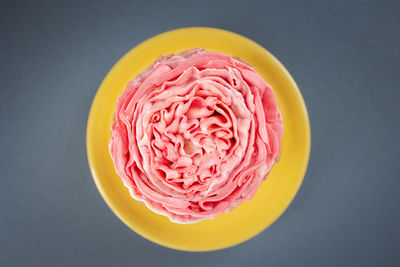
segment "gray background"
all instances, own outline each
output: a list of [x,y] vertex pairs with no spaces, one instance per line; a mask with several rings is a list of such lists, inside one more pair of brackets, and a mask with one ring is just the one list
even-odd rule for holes
[[[0,266],[385,266],[400,266],[400,214],[399,210],[400,162],[399,54],[400,31],[399,2],[393,1],[241,1],[205,1],[191,3],[182,1],[136,2],[95,1],[87,2],[20,1],[0,2],[0,120],[1,126],[0,151]],[[168,249],[145,240],[121,223],[105,204],[92,181],[86,158],[85,137],[88,112],[97,88],[108,71],[123,54],[142,41],[161,32],[187,26],[209,26],[227,29],[249,37],[268,49],[282,61],[298,83],[309,109],[312,133],[312,148],[309,166],[303,185],[291,206],[275,224],[250,241],[229,249],[207,253],[190,253]]]

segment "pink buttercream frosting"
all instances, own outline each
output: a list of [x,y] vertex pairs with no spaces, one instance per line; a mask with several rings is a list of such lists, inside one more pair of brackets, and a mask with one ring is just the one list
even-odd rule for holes
[[167,216],[171,221],[179,223],[192,223],[211,218],[232,209],[242,202],[251,199],[279,157],[283,130],[283,122],[272,89],[252,67],[228,55],[206,52],[202,49],[193,49],[175,55],[161,56],[146,70],[130,83],[117,101],[115,120],[112,126],[112,136],[109,146],[111,155],[117,172],[134,199],[145,202],[146,206],[155,212]]

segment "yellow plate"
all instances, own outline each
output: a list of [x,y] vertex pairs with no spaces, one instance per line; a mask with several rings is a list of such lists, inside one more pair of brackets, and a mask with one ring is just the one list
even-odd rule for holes
[[[128,226],[142,236],[154,242],[170,248],[191,251],[206,251],[220,249],[238,244],[258,234],[274,222],[285,210],[293,199],[301,184],[307,167],[310,150],[310,130],[307,110],[297,85],[283,65],[271,54],[258,44],[240,35],[223,30],[211,28],[184,28],[163,33],[145,41],[134,48],[121,58],[104,79],[94,99],[89,116],[87,128],[87,151],[90,168],[97,187],[105,201],[115,214]],[[132,198],[115,171],[108,149],[108,145],[111,135],[110,129],[117,99],[126,87],[129,81],[133,79],[157,58],[161,54],[177,53],[187,49],[203,47],[208,51],[219,52],[239,57],[252,65],[272,87],[276,95],[278,104],[283,116],[284,130],[280,162],[275,165],[266,181],[264,181],[253,199],[240,205],[228,214],[223,214],[213,219],[187,225],[174,224],[165,217],[152,212]]]

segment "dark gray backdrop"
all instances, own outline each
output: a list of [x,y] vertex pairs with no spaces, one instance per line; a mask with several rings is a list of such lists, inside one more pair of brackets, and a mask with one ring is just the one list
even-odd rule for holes
[[[398,1],[212,1],[195,2],[173,1],[86,1],[65,2],[45,1],[1,1],[0,8],[0,118],[1,127],[0,150],[0,266],[338,266],[399,266],[400,143],[399,72],[400,10]],[[92,181],[87,162],[85,144],[86,123],[91,102],[102,79],[119,58],[134,46],[153,35],[169,30],[188,26],[207,26],[223,28],[249,37],[268,49],[282,61],[298,83],[309,110],[312,133],[312,151],[308,170],[303,185],[291,206],[277,222],[250,241],[229,249],[208,253],[189,253],[168,249],[152,243],[137,235],[118,220],[105,204]]]

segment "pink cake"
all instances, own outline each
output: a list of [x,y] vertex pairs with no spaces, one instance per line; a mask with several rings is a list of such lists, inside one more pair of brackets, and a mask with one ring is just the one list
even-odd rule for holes
[[117,172],[134,199],[144,202],[148,208],[157,213],[167,216],[174,223],[192,223],[211,218],[231,210],[244,201],[252,199],[259,186],[279,159],[283,126],[281,114],[277,106],[273,90],[252,67],[228,55],[206,52],[202,49],[193,49],[175,55],[161,56],[152,65],[129,84],[118,100],[109,148]]

